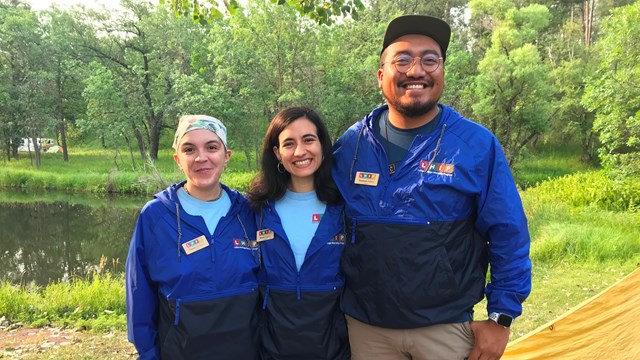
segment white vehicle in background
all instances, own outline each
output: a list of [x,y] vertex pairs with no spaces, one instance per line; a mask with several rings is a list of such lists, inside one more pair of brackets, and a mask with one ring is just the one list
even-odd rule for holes
[[[54,139],[48,138],[37,138],[37,142],[42,152],[46,152],[50,148],[56,145]],[[23,138],[21,144],[18,148],[18,152],[25,152],[29,151],[34,152],[35,150],[34,144],[31,138]]]

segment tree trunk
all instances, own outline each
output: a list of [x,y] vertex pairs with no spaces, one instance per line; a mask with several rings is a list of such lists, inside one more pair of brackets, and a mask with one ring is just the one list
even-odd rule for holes
[[59,128],[60,136],[60,146],[62,147],[63,153],[63,159],[64,163],[69,161],[67,145],[66,134],[66,130],[65,119],[62,119],[62,120],[59,125],[60,129]]
[[40,145],[37,140],[37,132],[34,131],[32,134],[32,138],[34,149],[34,158],[35,168],[38,169],[41,167],[41,158]]
[[128,136],[125,135],[127,134],[123,134],[124,137],[126,141],[129,151],[131,160],[132,170],[136,170],[135,159],[133,152],[132,145],[131,147],[131,142]]
[[118,149],[117,144],[118,143],[114,142],[114,165],[117,171],[118,169],[119,171],[118,158]]
[[589,48],[592,43],[593,24],[595,5],[595,0],[585,0],[583,6],[584,8],[583,13],[584,19],[583,17],[584,27],[584,36],[585,46]]
[[157,160],[158,156],[158,152],[160,132],[160,123],[161,121],[158,115],[149,117],[148,121],[149,127],[149,136],[150,140],[149,149],[149,155],[152,160]]
[[133,121],[131,125],[137,143],[139,152],[142,160],[143,158],[143,162],[146,157],[146,145],[142,134]]
[[60,143],[63,150],[63,161],[68,163],[68,156],[66,140],[66,132],[64,112],[64,103],[62,94],[63,88],[62,81],[61,66],[59,63],[57,67],[58,70],[56,78],[57,96],[58,127],[57,128],[60,135]]

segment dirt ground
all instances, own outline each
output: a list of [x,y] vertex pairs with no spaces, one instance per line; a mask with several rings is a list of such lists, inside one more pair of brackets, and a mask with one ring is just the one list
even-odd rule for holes
[[10,328],[0,329],[0,359],[121,359],[136,359],[135,349],[126,341],[126,332],[120,332],[104,334],[98,334],[89,332],[47,327],[41,328]]

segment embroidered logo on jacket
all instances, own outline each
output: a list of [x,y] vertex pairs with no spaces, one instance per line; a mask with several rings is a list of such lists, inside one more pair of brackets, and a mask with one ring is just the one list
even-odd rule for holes
[[319,223],[321,219],[323,214],[312,214],[312,223]]
[[454,164],[432,162],[424,160],[421,160],[419,166],[419,170],[426,173],[444,175],[448,176],[452,176],[454,172],[455,166]]
[[249,250],[257,248],[257,241],[253,240],[246,240],[234,238],[233,240],[233,244],[234,248],[239,249],[237,248],[243,249],[247,249]]
[[330,245],[345,245],[346,235],[342,233],[333,237],[327,244]]

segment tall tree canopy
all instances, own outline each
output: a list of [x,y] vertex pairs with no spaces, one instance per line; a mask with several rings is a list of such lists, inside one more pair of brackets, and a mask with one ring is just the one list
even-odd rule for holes
[[[0,145],[3,159],[15,158],[17,145],[26,137],[56,137],[63,143],[68,131],[70,149],[80,141],[95,141],[123,153],[128,146],[133,165],[141,158],[156,158],[160,149],[169,149],[170,139],[179,114],[206,113],[219,117],[229,127],[231,148],[245,154],[247,170],[257,169],[264,131],[273,115],[287,105],[306,105],[318,109],[334,139],[384,100],[376,84],[381,39],[389,21],[398,15],[420,13],[444,17],[452,26],[452,38],[445,68],[446,85],[441,101],[491,129],[500,139],[512,165],[540,140],[582,145],[587,160],[602,140],[602,159],[613,166],[632,166],[637,144],[636,117],[636,85],[638,56],[633,45],[637,27],[632,21],[604,21],[612,11],[617,19],[630,18],[635,5],[620,10],[632,0],[442,0],[438,1],[408,0],[389,1],[369,0],[360,8],[360,0],[319,1],[253,0],[242,1],[242,12],[234,1],[214,0],[211,6],[225,15],[200,23],[189,16],[174,16],[175,11],[192,15],[194,1],[125,0],[119,9],[51,8],[44,11],[33,11],[19,0],[0,0]],[[210,3],[198,1],[205,8]]]
[[600,60],[599,70],[588,81],[583,100],[585,106],[596,114],[594,128],[599,131],[602,144],[600,155],[604,165],[613,170],[629,173],[640,174],[640,49],[636,41],[640,38],[640,0],[634,4],[613,10],[611,17],[603,22],[603,36],[596,46]]
[[[362,0],[271,0],[271,2],[280,5],[287,5],[295,9],[301,14],[306,15],[320,24],[332,24],[336,19],[350,16],[357,19],[359,10],[363,8]],[[195,22],[205,23],[222,17],[224,12],[235,15],[241,7],[240,3],[236,0],[205,0],[201,1],[195,0],[159,0],[160,4],[168,3],[170,8],[177,14],[188,16],[192,16]]]
[[553,92],[548,75],[550,70],[548,65],[543,62],[535,44],[540,32],[549,24],[549,10],[543,5],[531,5],[519,9],[512,7],[502,16],[496,16],[490,46],[478,67],[478,74],[475,80],[476,101],[472,107],[476,119],[489,128],[499,139],[509,162],[512,166],[526,146],[549,127],[552,106],[549,101]]

